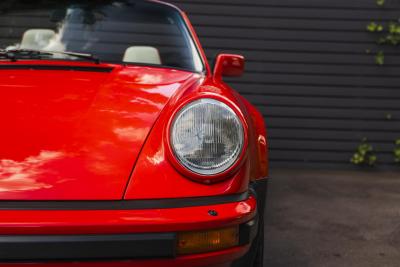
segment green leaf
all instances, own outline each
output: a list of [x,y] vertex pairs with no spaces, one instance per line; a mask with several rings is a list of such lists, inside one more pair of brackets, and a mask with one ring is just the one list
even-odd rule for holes
[[376,4],[379,6],[383,6],[385,4],[385,0],[376,0]]
[[369,157],[368,163],[370,166],[374,166],[377,160],[377,156],[375,155],[373,155]]
[[397,27],[396,23],[392,22],[389,24],[388,32],[389,30],[389,33],[396,33],[397,29]]
[[361,142],[350,160],[351,163],[355,165],[366,166],[371,166],[371,167],[375,165],[378,159],[374,151],[374,147],[369,143],[367,142],[367,138],[363,138],[362,142]]
[[370,22],[367,26],[367,28],[366,26],[367,31],[371,32],[375,32],[377,27],[377,24],[374,22]]
[[375,59],[375,63],[378,65],[384,65],[385,60],[384,53],[383,51],[380,51],[376,54]]
[[396,163],[400,163],[400,139],[396,139],[398,140],[395,140],[395,144],[396,146],[394,150],[393,149],[394,159]]

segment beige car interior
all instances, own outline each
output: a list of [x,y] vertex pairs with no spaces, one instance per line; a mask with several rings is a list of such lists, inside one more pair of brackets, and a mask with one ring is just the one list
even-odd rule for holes
[[161,65],[162,63],[160,55],[158,49],[154,47],[148,46],[131,46],[126,50],[123,58],[123,62],[127,62],[148,64],[157,65]]
[[23,49],[41,50],[48,46],[50,44],[51,40],[55,38],[56,34],[53,30],[45,29],[31,29],[26,31],[23,35],[22,42],[21,40],[20,48]]

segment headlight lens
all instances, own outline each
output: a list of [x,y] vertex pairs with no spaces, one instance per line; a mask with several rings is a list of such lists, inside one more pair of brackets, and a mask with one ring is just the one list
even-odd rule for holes
[[171,144],[174,152],[180,163],[192,172],[202,175],[215,175],[223,172],[230,168],[237,160],[241,154],[244,144],[244,131],[243,126],[239,118],[231,108],[222,102],[209,98],[195,101],[184,107],[176,116],[173,122],[171,130]]

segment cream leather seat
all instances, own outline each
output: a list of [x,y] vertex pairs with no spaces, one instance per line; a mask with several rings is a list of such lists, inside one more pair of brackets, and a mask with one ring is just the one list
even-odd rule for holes
[[132,63],[141,63],[146,64],[161,65],[162,63],[160,55],[158,49],[154,47],[148,46],[134,46],[130,47],[126,50],[123,58],[123,62]]
[[54,31],[49,29],[30,29],[25,32],[22,39],[20,46],[21,49],[26,49],[41,50],[47,46],[48,46],[50,42],[55,36],[56,35]]

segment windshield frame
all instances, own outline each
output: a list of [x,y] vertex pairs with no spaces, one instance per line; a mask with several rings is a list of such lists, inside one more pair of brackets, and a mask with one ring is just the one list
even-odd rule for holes
[[[166,6],[176,11],[179,15],[182,20],[184,27],[187,32],[188,36],[192,42],[201,62],[202,66],[202,70],[200,71],[195,71],[191,70],[190,72],[208,75],[208,74],[212,73],[211,72],[210,66],[203,47],[195,30],[190,20],[184,11],[176,6],[170,3],[164,2],[160,0],[146,0],[144,1],[155,3]],[[179,68],[174,68],[177,69],[181,69]]]

